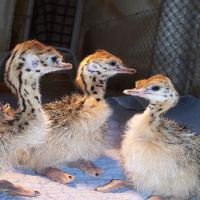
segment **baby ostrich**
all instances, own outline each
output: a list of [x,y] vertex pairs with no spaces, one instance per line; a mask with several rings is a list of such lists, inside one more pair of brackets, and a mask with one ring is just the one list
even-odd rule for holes
[[132,74],[136,71],[125,67],[120,59],[106,51],[100,50],[86,57],[80,64],[77,74],[76,82],[82,90],[84,94],[72,94],[74,95],[64,97],[61,101],[56,101],[43,106],[48,113],[52,122],[51,131],[48,136],[48,140],[45,144],[31,152],[31,156],[27,159],[27,156],[22,157],[22,162],[27,166],[34,168],[39,173],[55,181],[62,183],[66,183],[70,180],[68,174],[63,172],[55,167],[57,164],[64,163],[69,166],[77,167],[84,171],[90,175],[96,176],[102,171],[91,162],[92,161],[104,153],[106,140],[105,139],[105,123],[107,119],[111,114],[111,110],[104,99],[107,81],[109,78],[117,74],[128,73]]
[[[4,78],[7,85],[18,97],[19,111],[12,115],[6,113],[5,110],[1,110],[0,117],[0,155],[1,153],[0,162],[0,171],[3,172],[11,166],[15,162],[15,158],[18,150],[22,149],[26,150],[30,146],[38,146],[44,143],[47,135],[48,119],[41,106],[41,102],[39,88],[39,78],[45,74],[65,68],[71,68],[71,65],[63,63],[55,63],[52,57],[59,55],[55,50],[49,47],[48,48],[36,41],[28,41],[16,46],[13,50],[6,64]],[[0,192],[7,192],[14,195],[30,196],[30,197],[39,195],[39,192],[26,189],[11,183],[3,179],[0,183]],[[40,62],[39,56],[44,56],[49,63],[49,65],[45,65]]]
[[173,85],[169,79],[162,75],[157,75],[147,79],[136,82],[136,88],[123,91],[125,94],[142,97],[148,99],[150,102],[144,113],[136,115],[129,121],[125,136],[123,140],[121,149],[122,161],[122,165],[129,181],[129,183],[118,180],[113,181],[107,185],[97,188],[98,191],[104,191],[108,189],[112,189],[120,185],[133,185],[140,191],[150,192],[155,195],[148,198],[150,199],[175,200],[189,200],[195,197],[200,197],[200,137],[183,126],[167,119],[163,118],[163,114],[172,107],[175,106],[178,100],[178,95]]

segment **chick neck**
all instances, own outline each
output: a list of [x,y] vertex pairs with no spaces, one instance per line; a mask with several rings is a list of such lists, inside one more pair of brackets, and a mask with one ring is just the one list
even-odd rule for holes
[[170,98],[163,101],[156,101],[150,102],[148,106],[144,112],[143,114],[144,114],[149,121],[149,123],[150,125],[155,127],[159,126],[160,122],[161,117],[162,118],[164,113],[170,109],[171,107],[175,106],[178,100],[178,98],[176,95],[175,98]]
[[41,97],[39,87],[39,82],[38,78],[29,77],[25,78],[22,78],[23,74],[21,72],[19,75],[19,80],[20,82],[18,91],[19,107],[19,112],[23,113],[27,113],[30,114],[30,113],[34,114],[41,113],[42,108],[41,103]]
[[[34,114],[34,116],[37,112],[36,111],[40,112],[42,108],[41,103],[41,97],[39,89],[39,82],[40,76],[38,71],[37,74],[33,74],[29,68],[26,68],[25,60],[25,57],[21,61],[19,56],[19,58],[15,58],[18,60],[15,60],[11,58],[9,63],[8,61],[7,66],[7,70],[4,77],[5,81],[7,85],[17,96],[18,97],[19,113],[23,114],[27,114],[29,115]],[[13,69],[17,69],[14,72]]]
[[[85,75],[81,74],[81,78],[77,79],[77,83],[80,87],[85,95],[94,97],[97,101],[101,101],[104,100],[105,95],[106,91],[107,81],[108,78],[101,73],[102,72],[97,71],[97,72],[92,73],[88,76],[83,76]],[[82,88],[81,86],[82,84]]]

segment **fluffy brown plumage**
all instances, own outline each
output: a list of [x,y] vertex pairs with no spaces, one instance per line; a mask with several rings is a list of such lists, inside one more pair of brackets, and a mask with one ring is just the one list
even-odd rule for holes
[[[148,99],[150,103],[144,112],[144,113],[136,115],[128,122],[126,133],[122,142],[121,152],[122,158],[122,166],[127,177],[130,185],[132,185],[140,191],[150,192],[156,195],[149,198],[150,199],[164,199],[168,200],[172,199],[177,200],[188,200],[193,198],[191,197],[200,197],[200,147],[200,137],[183,126],[173,121],[163,118],[163,113],[172,107],[175,106],[178,100],[178,95],[173,85],[169,79],[162,75],[157,75],[148,79],[136,82],[136,89],[124,90],[125,94],[142,97]],[[106,187],[105,186],[97,188],[97,190],[101,190]],[[109,189],[108,184],[107,187]]]
[[[23,149],[25,151],[30,147],[38,146],[44,144],[48,129],[48,119],[42,108],[40,101],[39,83],[40,77],[47,73],[60,70],[60,65],[53,63],[49,66],[46,66],[40,62],[40,56],[44,56],[47,60],[54,56],[55,50],[48,51],[46,46],[34,40],[32,41],[28,41],[18,45],[13,49],[10,57],[6,63],[5,70],[4,79],[8,87],[17,95],[18,99],[19,108],[17,112],[13,112],[8,105],[1,105],[0,122],[0,172],[2,172],[10,167],[15,162],[16,154]],[[15,185],[7,181],[0,181],[0,192],[9,192],[13,194],[27,196],[36,196],[40,194],[36,191],[29,190]]]
[[[134,73],[134,70],[125,67],[120,59],[105,51],[99,51],[87,57],[82,61],[78,70],[76,81],[85,94],[74,94],[70,96],[66,96],[62,100],[53,102],[43,106],[48,113],[52,122],[51,129],[52,131],[49,133],[47,143],[41,147],[33,150],[31,153],[31,157],[27,159],[25,155],[21,162],[52,179],[57,181],[66,183],[69,180],[59,180],[58,176],[54,177],[48,175],[47,169],[51,166],[51,171],[54,166],[61,163],[66,163],[68,166],[72,164],[77,166],[88,173],[91,175],[96,175],[101,171],[88,161],[93,160],[104,153],[106,146],[105,134],[106,136],[105,124],[107,119],[110,115],[111,111],[104,98],[107,80],[116,74],[121,73]],[[89,170],[92,166],[94,170]]]

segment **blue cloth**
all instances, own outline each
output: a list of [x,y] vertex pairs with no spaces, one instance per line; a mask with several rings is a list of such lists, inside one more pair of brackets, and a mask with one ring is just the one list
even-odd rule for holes
[[[166,113],[166,117],[170,119],[174,120],[185,125],[185,126],[199,134],[200,134],[200,99],[190,96],[184,96],[182,97],[181,97],[177,105]],[[143,112],[145,108],[148,104],[148,102],[143,99],[137,97],[129,96],[122,96],[120,97],[108,97],[107,101],[113,109],[114,110],[113,114],[112,119],[117,121],[117,122],[125,124],[129,118],[130,119],[134,114],[141,112]]]
[[[56,199],[60,200],[64,199],[83,200],[103,199],[110,200],[129,200],[127,199],[139,200],[146,199],[150,194],[141,193],[129,188],[123,188],[107,193],[101,193],[93,191],[96,186],[101,185],[112,179],[124,179],[124,177],[119,164],[119,156],[118,145],[122,139],[120,137],[123,133],[123,127],[130,118],[136,113],[143,112],[148,103],[148,102],[143,99],[129,96],[123,96],[121,97],[111,97],[107,98],[107,101],[113,109],[113,114],[108,122],[111,145],[113,145],[106,154],[106,155],[96,160],[96,165],[104,169],[104,173],[98,177],[90,177],[80,171],[80,170],[72,168],[62,167],[63,170],[75,176],[77,178],[72,183],[64,185],[56,183],[41,176],[36,175],[30,170],[22,170],[11,172],[10,171],[1,175],[1,179],[8,180],[19,185],[25,186],[40,191],[41,196],[34,198],[34,200],[41,200],[45,199],[52,200]],[[200,100],[196,98],[187,96],[181,98],[177,106],[175,107],[167,113],[167,117],[168,117],[184,124],[194,130],[196,129],[200,134]],[[0,200],[14,200],[29,199],[31,198],[15,197],[0,193]],[[15,99],[11,97],[0,96],[0,100],[4,102],[16,103]]]

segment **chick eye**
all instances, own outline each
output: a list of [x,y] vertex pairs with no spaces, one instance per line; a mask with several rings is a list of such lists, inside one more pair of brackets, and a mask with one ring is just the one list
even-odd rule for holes
[[152,86],[152,88],[150,88],[154,91],[156,91],[160,90],[160,86]]
[[116,64],[116,62],[115,61],[111,61],[109,64],[112,66],[115,66]]
[[57,56],[54,56],[51,58],[53,62],[56,62],[58,58]]

